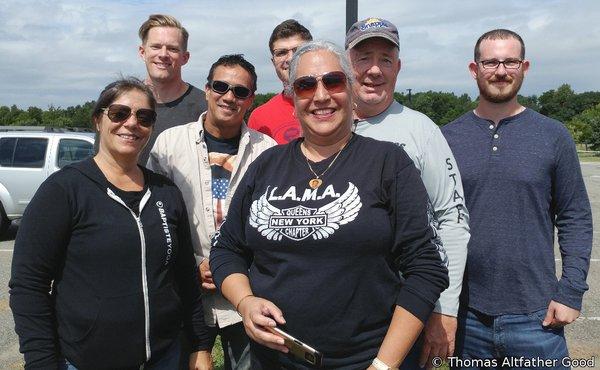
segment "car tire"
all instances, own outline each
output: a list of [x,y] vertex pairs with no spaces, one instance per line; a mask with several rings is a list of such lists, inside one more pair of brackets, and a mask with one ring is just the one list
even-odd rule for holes
[[11,224],[11,222],[8,218],[1,203],[0,204],[0,237],[5,234],[6,230],[7,231]]

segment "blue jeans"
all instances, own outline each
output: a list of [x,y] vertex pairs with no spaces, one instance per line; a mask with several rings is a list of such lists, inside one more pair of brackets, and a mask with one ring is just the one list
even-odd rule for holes
[[[156,359],[152,358],[149,363],[144,364],[143,369],[146,370],[172,370],[177,369],[181,354],[181,347],[179,341],[175,340],[173,344],[160,358]],[[58,370],[78,370],[75,366],[68,361],[65,359],[59,362]],[[111,354],[106,354],[109,356]]]
[[542,326],[542,322],[546,314],[546,308],[528,314],[489,316],[473,310],[459,312],[455,357],[450,363],[452,369],[499,368],[519,369],[523,368],[538,369],[569,369],[560,362],[568,356],[568,352],[563,328],[555,329],[547,329]]

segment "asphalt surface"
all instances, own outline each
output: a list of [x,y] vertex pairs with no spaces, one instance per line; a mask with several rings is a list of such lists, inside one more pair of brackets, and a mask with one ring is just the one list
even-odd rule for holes
[[[592,206],[595,229],[594,234],[594,247],[592,251],[592,260],[587,281],[590,287],[584,298],[582,313],[580,318],[566,328],[566,332],[571,358],[584,359],[595,357],[596,367],[600,367],[600,163],[587,163],[583,162],[582,168],[588,192]],[[18,369],[23,367],[22,356],[18,350],[18,339],[14,331],[14,325],[8,302],[8,284],[12,254],[17,227],[13,225],[5,236],[0,238],[0,369]],[[560,277],[560,254],[556,246],[555,253],[557,260],[557,273]]]

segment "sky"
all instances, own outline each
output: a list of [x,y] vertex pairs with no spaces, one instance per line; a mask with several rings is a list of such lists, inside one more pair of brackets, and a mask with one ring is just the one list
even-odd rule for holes
[[[211,64],[224,54],[241,53],[257,68],[259,93],[279,92],[282,87],[271,64],[268,41],[273,28],[285,19],[294,18],[311,30],[314,39],[325,39],[343,46],[345,34],[345,0],[260,1],[224,0],[45,0],[0,0],[0,51],[3,61],[0,65],[0,105],[10,106],[14,104],[23,109],[34,106],[45,109],[51,106],[64,108],[96,99],[104,86],[122,75],[145,78],[145,67],[138,54],[138,29],[151,13],[173,14],[188,29],[190,58],[182,73],[185,81],[202,88]],[[532,62],[521,91],[522,95],[537,95],[568,82],[576,92],[600,91],[600,0],[473,0],[451,1],[429,0],[358,0],[358,19],[381,17],[393,22],[399,30],[402,65],[396,87],[398,92],[444,91],[477,96],[477,88],[467,69],[476,40],[482,33],[495,28],[507,28],[515,31],[523,37],[526,47],[526,58]]]

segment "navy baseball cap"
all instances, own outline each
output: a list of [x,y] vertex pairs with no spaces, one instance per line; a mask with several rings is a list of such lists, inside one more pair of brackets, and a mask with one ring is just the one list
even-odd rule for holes
[[347,33],[345,41],[345,49],[351,49],[359,43],[369,38],[376,37],[384,38],[391,42],[399,48],[399,40],[398,31],[395,25],[388,21],[380,18],[367,18],[367,19],[356,22],[350,28]]

